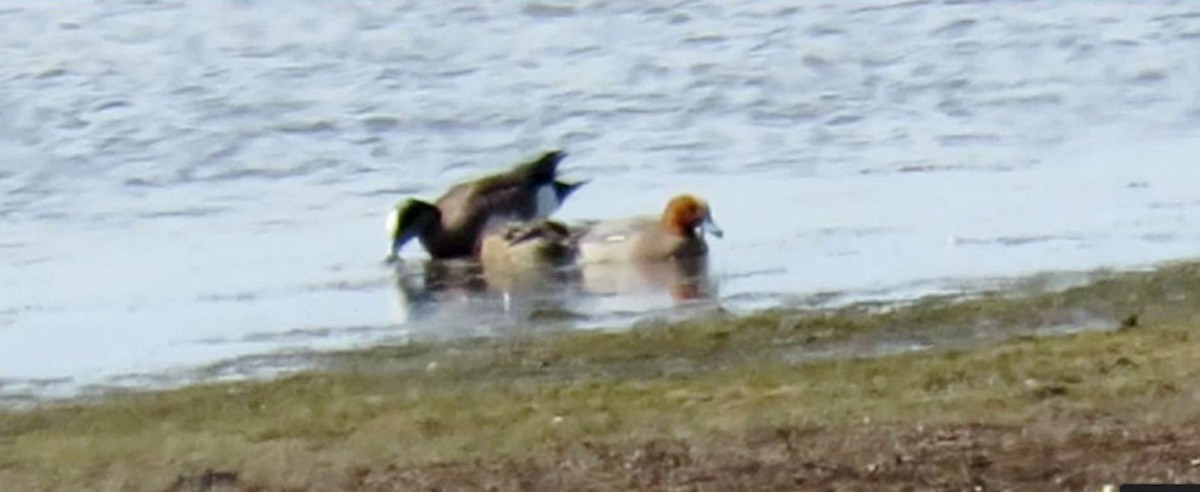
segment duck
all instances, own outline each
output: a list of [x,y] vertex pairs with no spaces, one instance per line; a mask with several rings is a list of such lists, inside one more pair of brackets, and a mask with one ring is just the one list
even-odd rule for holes
[[540,267],[549,264],[560,265],[578,260],[584,263],[635,262],[704,257],[708,251],[703,235],[707,233],[718,238],[723,237],[723,232],[715,223],[708,202],[694,195],[684,194],[672,198],[660,217],[647,216],[601,221],[591,221],[572,226],[548,219],[540,219],[529,221],[513,221],[490,228],[481,241],[480,260],[485,270],[489,268],[523,269]]
[[516,166],[510,170],[455,185],[433,203],[417,199],[408,199],[397,204],[389,214],[387,224],[391,242],[385,261],[389,263],[396,261],[403,246],[415,237],[434,259],[472,258],[478,255],[483,235],[492,228],[513,221],[523,221],[547,218],[560,208],[567,198],[588,181],[568,182],[557,180],[557,165],[568,155],[560,150],[551,150],[534,160]]
[[644,216],[598,222],[592,224],[575,239],[579,263],[590,263],[651,262],[707,256],[708,248],[704,238],[706,233],[717,238],[723,238],[723,232],[714,221],[711,208],[705,200],[692,194],[681,194],[670,199],[661,216]]

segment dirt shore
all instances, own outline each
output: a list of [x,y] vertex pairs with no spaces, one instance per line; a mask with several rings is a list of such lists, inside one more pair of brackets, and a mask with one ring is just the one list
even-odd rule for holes
[[928,490],[1100,490],[1104,485],[1137,482],[1173,483],[1200,482],[1200,439],[1193,425],[1133,428],[1117,423],[1071,423],[1066,427],[1048,425],[1016,426],[973,424],[925,426],[906,428],[871,426],[834,432],[811,428],[784,427],[713,439],[700,444],[683,440],[656,440],[634,447],[618,448],[585,442],[562,448],[547,456],[517,460],[473,461],[369,471],[354,475],[345,490],[596,490],[697,490],[890,490],[905,491]]

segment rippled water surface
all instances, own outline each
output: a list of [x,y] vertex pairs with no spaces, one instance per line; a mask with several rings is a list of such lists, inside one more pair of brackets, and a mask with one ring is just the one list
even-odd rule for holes
[[[151,1],[121,2],[0,2],[0,41],[5,57],[0,75],[0,396],[64,395],[92,387],[170,381],[168,375],[233,357],[360,345],[418,334],[439,336],[543,325],[605,326],[719,306],[735,310],[806,303],[814,299],[904,296],[965,286],[973,280],[1042,270],[1126,266],[1195,255],[1200,245],[1200,4],[1184,1],[859,1],[483,2]],[[412,195],[433,198],[451,184],[560,147],[571,153],[562,166],[568,178],[592,179],[559,213],[567,220],[659,212],[669,196],[687,190],[707,197],[727,236],[714,244],[705,301],[680,302],[680,291],[612,276],[549,296],[426,290],[417,247],[398,276],[384,266],[383,214],[397,200]]]

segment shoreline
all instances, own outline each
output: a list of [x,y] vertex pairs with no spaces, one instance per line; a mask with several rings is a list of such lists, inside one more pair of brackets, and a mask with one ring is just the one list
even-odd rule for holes
[[[1087,270],[1044,271],[1017,275],[956,279],[928,279],[902,285],[843,291],[819,291],[776,305],[728,309],[710,301],[699,305],[677,306],[673,312],[653,314],[606,323],[568,310],[531,311],[527,325],[561,320],[534,330],[515,328],[523,323],[511,321],[514,325],[485,335],[456,333],[447,336],[425,332],[386,337],[344,348],[335,347],[291,349],[260,353],[248,353],[197,365],[187,365],[154,371],[111,375],[101,382],[75,383],[64,377],[0,379],[0,410],[18,410],[47,405],[82,404],[103,400],[107,395],[169,391],[199,385],[230,382],[245,383],[261,382],[320,369],[315,362],[329,359],[332,354],[363,352],[378,347],[455,344],[524,336],[598,331],[603,332],[633,330],[640,326],[667,324],[690,324],[699,321],[717,321],[731,317],[752,317],[762,314],[804,317],[902,307],[917,303],[954,302],[998,295],[1031,295],[1057,292],[1119,274],[1154,270],[1163,265],[1200,261],[1188,259]],[[941,344],[902,338],[898,340],[866,340],[867,344],[878,343],[877,347],[832,346],[822,353],[810,354],[813,359],[857,355],[885,355],[893,351],[906,351],[904,344],[914,351],[938,348]],[[1098,328],[1072,323],[1057,328],[1064,333]],[[13,391],[5,386],[27,389]]]
[[[643,472],[667,484],[749,489],[780,488],[785,477],[802,478],[802,485],[859,487],[888,476],[892,482],[958,488],[978,483],[1038,488],[1117,483],[1118,472],[1153,481],[1200,476],[1200,466],[1145,458],[1156,449],[1200,450],[1200,442],[1178,437],[1200,420],[1200,345],[1194,335],[1200,313],[1200,262],[1176,262],[1149,271],[1095,272],[1088,283],[1056,292],[1039,286],[1036,276],[1010,289],[968,297],[934,296],[903,303],[861,303],[834,309],[802,311],[772,310],[737,316],[719,314],[688,321],[641,325],[626,331],[532,333],[507,337],[379,347],[319,355],[318,369],[267,381],[199,384],[171,390],[105,395],[90,403],[51,403],[0,415],[0,480],[31,490],[171,490],[172,484],[216,483],[228,471],[233,490],[382,489],[425,483],[471,488],[496,481],[502,489],[553,489],[556,482],[576,488],[631,490],[650,486],[629,478]],[[1111,455],[1111,464],[1074,460],[1023,461],[1025,445],[1053,452]],[[856,342],[871,340],[928,341],[921,349],[855,354]],[[950,466],[960,444],[979,451],[983,465],[966,464],[969,474]],[[889,446],[916,446],[866,468],[859,462]],[[1084,468],[1037,475],[1036,469],[1069,463]],[[1141,435],[1143,440],[1120,448],[1107,442]],[[841,346],[847,353],[817,358]],[[948,447],[937,444],[944,437],[958,443]],[[518,478],[537,477],[528,488]]]

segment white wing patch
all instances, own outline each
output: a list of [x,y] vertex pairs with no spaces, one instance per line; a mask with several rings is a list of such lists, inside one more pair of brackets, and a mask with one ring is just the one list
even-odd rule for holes
[[624,234],[612,234],[604,237],[602,241],[609,242],[622,242],[627,240],[628,236]]
[[387,218],[387,222],[386,226],[389,237],[393,237],[396,235],[398,227],[399,209],[394,206],[389,213]]
[[537,218],[547,218],[559,208],[560,204],[555,190],[552,183],[540,186],[537,191],[536,196],[535,213]]

